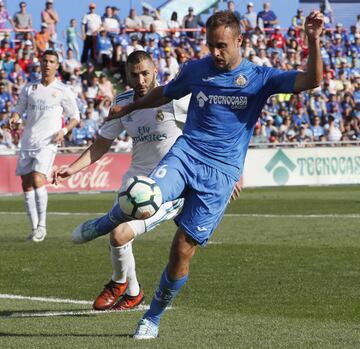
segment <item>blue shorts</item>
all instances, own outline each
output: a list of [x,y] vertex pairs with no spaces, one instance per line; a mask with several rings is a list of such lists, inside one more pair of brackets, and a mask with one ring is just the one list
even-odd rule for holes
[[151,172],[150,177],[156,181],[160,187],[163,197],[163,202],[171,201],[181,197],[185,198],[185,202],[181,213],[175,218],[175,222],[186,233],[201,245],[205,245],[219,223],[224,213],[231,196],[236,181],[231,177],[183,152],[179,157],[179,147],[176,154],[171,150],[161,161],[155,169]]

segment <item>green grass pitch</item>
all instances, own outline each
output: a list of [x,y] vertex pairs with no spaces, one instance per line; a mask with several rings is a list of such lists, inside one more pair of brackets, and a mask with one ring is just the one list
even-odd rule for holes
[[[71,195],[49,195],[48,235],[43,243],[32,244],[25,241],[29,228],[22,197],[0,197],[0,348],[217,348],[300,348],[360,348],[360,188],[356,186],[343,187],[245,189],[238,201],[230,205],[224,218],[208,247],[199,249],[193,261],[188,282],[162,319],[159,339],[137,343],[130,337],[143,311],[89,314],[92,301],[110,278],[111,270],[107,236],[84,245],[73,245],[70,240],[70,232],[81,222],[109,209],[115,194]],[[139,279],[146,293],[145,305],[149,304],[168,256],[169,247],[175,228],[173,222],[168,222],[134,243]],[[33,298],[13,299],[13,295]]]

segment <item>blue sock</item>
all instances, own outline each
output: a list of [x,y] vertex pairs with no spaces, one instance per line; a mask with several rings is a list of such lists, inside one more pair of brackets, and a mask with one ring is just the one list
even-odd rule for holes
[[168,274],[167,267],[166,267],[161,277],[160,281],[160,285],[156,291],[151,303],[150,308],[144,315],[143,317],[149,320],[158,325],[163,314],[166,308],[171,302],[175,297],[181,288],[186,282],[188,278],[188,275],[186,275],[180,279],[176,280],[171,280]]
[[101,236],[106,234],[109,233],[120,224],[125,222],[129,220],[122,212],[120,209],[119,204],[115,204],[109,212],[105,215],[101,217],[96,219],[94,222],[98,236]]

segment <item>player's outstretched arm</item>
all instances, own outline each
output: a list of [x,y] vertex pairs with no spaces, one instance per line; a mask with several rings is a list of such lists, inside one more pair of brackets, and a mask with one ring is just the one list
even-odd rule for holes
[[320,36],[323,29],[324,20],[322,12],[317,11],[313,11],[306,17],[305,26],[305,30],[308,40],[309,55],[307,63],[307,68],[306,72],[302,72],[297,75],[294,88],[295,92],[298,92],[318,87],[321,83],[323,72],[323,64],[321,55],[320,50]]
[[106,120],[107,121],[118,118],[120,118],[136,110],[140,109],[155,108],[170,102],[172,100],[163,95],[164,87],[162,86],[158,86],[150,91],[147,95],[125,106],[113,106],[110,110],[109,114]]
[[67,126],[63,128],[58,132],[54,135],[53,139],[53,143],[58,144],[62,142],[67,133],[71,131],[74,127],[76,127],[79,122],[79,120],[75,118],[71,118]]
[[98,135],[96,141],[81,154],[71,165],[55,170],[52,177],[52,184],[58,185],[62,181],[67,179],[76,173],[87,167],[99,159],[108,151],[112,144],[113,140],[111,139],[107,139]]

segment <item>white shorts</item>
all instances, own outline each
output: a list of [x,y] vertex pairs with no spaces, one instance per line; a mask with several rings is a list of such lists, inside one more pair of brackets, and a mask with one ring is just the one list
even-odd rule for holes
[[16,169],[16,175],[21,176],[26,175],[32,172],[38,172],[48,176],[50,175],[56,154],[56,148],[52,147],[46,147],[36,150],[22,150],[20,151]]
[[164,203],[156,213],[151,217],[147,219],[143,220],[134,220],[126,222],[128,223],[134,232],[135,237],[136,237],[153,229],[158,226],[161,222],[172,219],[180,212],[184,202],[183,198]]

